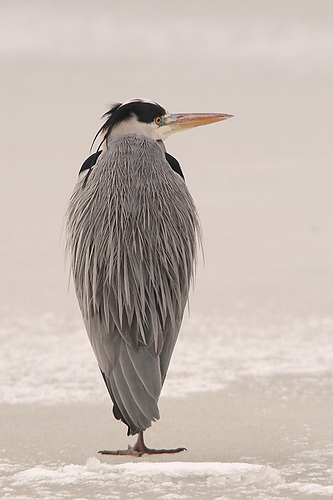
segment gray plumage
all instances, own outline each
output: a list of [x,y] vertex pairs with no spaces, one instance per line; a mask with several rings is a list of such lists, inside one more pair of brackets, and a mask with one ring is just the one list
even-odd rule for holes
[[67,246],[77,296],[90,341],[114,405],[114,415],[128,425],[128,434],[135,434],[144,430],[159,418],[158,401],[179,331],[193,273],[198,238],[200,234],[197,213],[192,199],[182,178],[171,169],[162,150],[156,141],[144,135],[123,134],[110,141],[90,172],[81,175],[70,201],[67,216]]

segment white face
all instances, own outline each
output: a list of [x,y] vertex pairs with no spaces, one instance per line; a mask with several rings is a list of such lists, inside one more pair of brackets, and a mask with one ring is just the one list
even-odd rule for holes
[[124,134],[133,133],[146,136],[156,141],[165,140],[173,131],[170,125],[167,124],[168,115],[160,116],[161,120],[157,119],[151,123],[145,123],[138,121],[137,117],[133,116],[133,117],[118,124],[113,127],[109,137],[110,141]]

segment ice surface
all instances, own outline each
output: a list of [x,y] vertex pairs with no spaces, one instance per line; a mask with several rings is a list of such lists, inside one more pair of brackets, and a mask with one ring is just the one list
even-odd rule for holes
[[35,499],[70,498],[81,499],[98,498],[102,500],[109,498],[115,499],[134,498],[138,500],[153,499],[173,500],[180,499],[187,500],[204,498],[208,500],[256,499],[331,498],[333,494],[333,485],[326,486],[312,482],[288,482],[284,472],[266,465],[243,463],[195,462],[131,462],[123,464],[113,465],[102,462],[94,457],[88,458],[85,465],[46,465],[18,470],[11,463],[3,464],[3,471],[9,476],[2,476],[1,484],[4,498]]
[[[190,449],[183,458],[192,457],[192,462],[162,462],[104,463],[91,455],[102,446],[124,447],[125,430],[110,414],[110,403],[83,328],[77,325],[71,325],[50,314],[4,326],[1,336],[4,356],[1,365],[3,411],[0,487],[9,500],[51,499],[103,499],[171,500],[184,499],[231,500],[244,499],[263,500],[279,498],[313,500],[332,497],[332,372],[331,319],[317,319],[270,325],[263,327],[239,324],[234,320],[222,323],[219,318],[195,316],[185,325],[167,379],[164,396],[161,400],[162,418],[149,432],[156,444],[185,445]],[[220,458],[228,456],[238,462],[217,462]],[[85,463],[80,460],[86,456],[91,456]]]
[[146,476],[161,475],[167,476],[170,478],[176,478],[190,476],[202,477],[209,476],[229,476],[234,474],[240,477],[249,472],[256,474],[270,468],[259,465],[255,465],[243,463],[228,464],[204,462],[202,463],[178,462],[162,463],[157,462],[153,463],[145,462],[134,462],[118,465],[110,465],[102,462],[93,456],[87,460],[86,465],[82,466],[78,465],[68,465],[55,469],[44,467],[36,467],[20,472],[15,475],[15,482],[33,482],[37,480],[52,480],[66,483],[75,481],[79,481],[83,477],[91,477],[107,475],[116,476],[138,476],[138,481]]
[[293,488],[301,494],[303,494],[306,496],[310,495],[314,495],[325,496],[326,498],[331,497],[333,496],[333,485],[327,486],[320,485],[315,483],[309,484],[294,483],[290,485],[290,488]]
[[[268,377],[279,374],[290,375],[321,375],[325,378],[333,373],[333,346],[332,342],[333,318],[314,318],[310,320],[294,320],[290,322],[263,326],[244,324],[235,320],[210,316],[195,315],[186,320],[175,349],[162,397],[181,397],[195,392],[216,391],[226,387],[231,383],[246,377]],[[20,319],[3,326],[0,332],[1,356],[0,374],[2,383],[0,402],[15,403],[41,402],[46,403],[105,400],[106,391],[84,329],[81,325],[72,324],[52,314],[46,314],[32,318]]]
[[137,498],[156,498],[157,493],[161,499],[181,499],[200,498],[200,494],[207,498],[216,498],[224,490],[234,489],[270,487],[282,481],[279,473],[271,467],[254,464],[242,463],[214,463],[204,462],[200,463],[182,462],[160,463],[134,462],[118,465],[111,465],[101,462],[97,458],[93,457],[88,459],[85,465],[76,465],[72,464],[58,467],[40,466],[17,472],[12,476],[11,487],[14,491],[23,490],[34,492],[35,498],[49,498],[50,493],[57,494],[61,490],[65,496],[71,491],[78,491],[82,483],[95,489],[95,494],[104,499],[112,491],[112,498],[122,498],[122,494],[129,490]]

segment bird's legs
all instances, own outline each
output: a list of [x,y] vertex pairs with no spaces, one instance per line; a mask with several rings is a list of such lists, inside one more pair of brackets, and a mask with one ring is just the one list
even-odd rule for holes
[[99,451],[100,454],[111,455],[128,455],[141,457],[144,454],[151,454],[149,455],[158,454],[171,454],[178,453],[182,451],[186,451],[186,448],[166,449],[155,449],[147,448],[144,442],[143,435],[143,431],[139,431],[137,442],[132,446],[129,445],[127,450],[117,450],[113,451],[107,450],[103,450]]

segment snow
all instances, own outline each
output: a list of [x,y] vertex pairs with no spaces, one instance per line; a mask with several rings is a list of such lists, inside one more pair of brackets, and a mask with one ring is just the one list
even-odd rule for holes
[[38,466],[18,472],[13,476],[11,487],[15,489],[31,489],[38,499],[40,494],[47,498],[49,493],[62,490],[63,494],[78,488],[83,484],[93,487],[98,498],[109,498],[110,490],[115,498],[122,498],[123,492],[129,490],[136,493],[134,498],[163,498],[164,500],[182,498],[198,498],[205,492],[205,498],[216,498],[221,488],[248,487],[252,485],[274,485],[281,480],[280,475],[272,467],[246,463],[190,462],[158,462],[154,463],[144,462],[131,462],[123,464],[111,465],[102,462],[91,456],[84,465],[77,465],[73,464],[57,467]]
[[125,464],[115,465],[110,465],[102,462],[94,457],[90,457],[87,461],[85,465],[76,465],[72,464],[53,469],[38,466],[20,472],[15,475],[15,482],[18,483],[42,481],[55,482],[66,484],[81,481],[83,478],[87,480],[105,476],[112,477],[119,477],[132,476],[132,481],[136,475],[140,481],[145,477],[150,477],[158,475],[166,476],[168,478],[182,478],[190,476],[194,477],[223,476],[229,476],[235,474],[239,478],[247,473],[251,473],[256,474],[271,468],[255,464],[239,463],[234,463],[202,462],[195,463],[189,462],[157,462],[153,463],[145,462],[130,462]]
[[[139,500],[148,500],[157,498],[167,500],[204,498],[210,500],[221,500],[247,498],[253,499],[282,498],[311,498],[315,496],[329,498],[333,496],[333,485],[321,485],[314,482],[288,482],[281,471],[267,465],[243,463],[201,462],[157,462],[139,461],[113,465],[105,463],[94,457],[89,457],[84,465],[71,464],[65,465],[40,465],[18,471],[12,475],[10,481],[1,480],[4,498],[37,499],[42,498],[46,500],[53,498],[73,498],[83,500],[94,497],[103,500],[109,498],[115,499],[132,498]],[[7,462],[7,466],[12,472],[13,466]]]
[[319,484],[313,483],[309,484],[293,483],[291,487],[298,491],[299,493],[303,493],[305,495],[316,495],[328,497],[333,497],[333,485],[325,486]]

